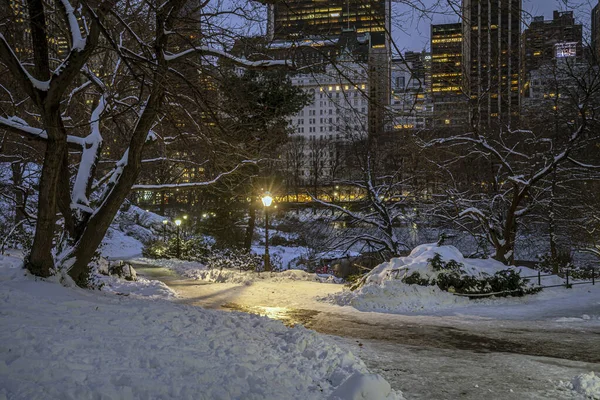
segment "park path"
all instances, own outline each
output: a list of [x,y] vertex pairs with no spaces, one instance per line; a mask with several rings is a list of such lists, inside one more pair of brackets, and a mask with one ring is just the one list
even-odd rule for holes
[[207,308],[254,313],[281,320],[288,325],[300,324],[327,335],[341,346],[360,356],[370,369],[384,376],[395,388],[403,391],[407,399],[557,399],[580,398],[573,392],[562,387],[559,381],[568,381],[577,374],[593,371],[600,373],[600,330],[597,326],[561,326],[551,321],[500,320],[488,318],[413,316],[360,312],[314,301],[315,292],[325,294],[341,290],[340,285],[296,281],[286,282],[256,282],[251,285],[222,283],[211,284],[181,277],[165,268],[134,265],[139,274],[148,278],[161,280],[179,294],[179,302]]

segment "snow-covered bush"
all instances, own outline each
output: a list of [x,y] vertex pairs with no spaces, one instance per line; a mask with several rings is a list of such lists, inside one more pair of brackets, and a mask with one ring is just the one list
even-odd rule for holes
[[406,275],[402,278],[402,282],[410,285],[431,286],[436,286],[442,290],[453,293],[468,294],[489,294],[493,293],[499,296],[521,296],[538,292],[540,288],[533,287],[529,285],[529,280],[521,278],[520,273],[512,269],[507,269],[498,271],[491,275],[483,271],[479,276],[468,274],[464,271],[464,265],[453,259],[444,261],[439,253],[435,253],[434,257],[428,260],[428,262],[432,269],[438,273],[436,277],[422,277],[418,271],[414,271],[410,275]]
[[[210,269],[236,269],[248,271],[264,271],[264,256],[238,249],[213,250],[203,261],[206,266]],[[282,263],[281,259],[278,255],[274,254],[270,256],[271,270],[278,271],[282,269]]]

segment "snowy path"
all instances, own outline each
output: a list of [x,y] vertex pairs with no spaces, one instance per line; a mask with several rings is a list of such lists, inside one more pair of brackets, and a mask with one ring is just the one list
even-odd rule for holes
[[[535,305],[508,305],[503,312],[488,313],[495,316],[485,316],[485,307],[469,309],[470,314],[438,315],[398,315],[360,312],[350,307],[341,307],[316,301],[314,297],[342,291],[342,285],[297,281],[263,281],[245,285],[227,283],[207,284],[188,279],[181,279],[168,270],[147,268],[138,268],[138,273],[162,280],[179,294],[181,302],[205,307],[235,310],[261,314],[280,319],[289,324],[300,323],[319,332],[332,335],[339,344],[348,348],[361,357],[372,371],[382,374],[394,388],[402,390],[407,398],[428,399],[482,399],[552,399],[581,398],[560,386],[560,381],[568,381],[577,374],[592,371],[600,372],[600,325],[579,319],[572,323],[558,323],[555,318],[581,315],[582,310],[598,311],[597,305],[583,302],[581,309],[556,310],[552,312]],[[502,319],[511,315],[520,319]]]

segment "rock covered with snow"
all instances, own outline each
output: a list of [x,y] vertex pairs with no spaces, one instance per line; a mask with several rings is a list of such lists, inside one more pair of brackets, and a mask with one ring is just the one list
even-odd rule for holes
[[0,260],[0,308],[2,315],[0,330],[0,398],[45,399],[49,398],[206,399],[323,399],[327,398],[389,400],[402,398],[379,376],[370,374],[363,362],[347,351],[342,350],[327,339],[301,326],[287,328],[280,322],[249,314],[219,312],[157,300],[153,301],[65,287],[30,277],[20,267],[23,261],[3,256]]

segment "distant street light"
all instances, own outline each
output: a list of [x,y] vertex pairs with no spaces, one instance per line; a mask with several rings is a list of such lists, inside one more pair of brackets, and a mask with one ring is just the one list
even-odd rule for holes
[[175,222],[177,228],[177,240],[176,255],[179,260],[181,254],[180,237],[180,228],[182,221],[179,219],[175,220]]
[[167,229],[168,219],[167,221],[166,219],[162,221],[163,225],[163,240],[166,244],[167,240]]
[[273,199],[267,191],[261,199],[265,210],[265,255],[264,257],[265,271],[270,271],[271,269],[269,252],[268,243],[269,238],[268,231],[268,208],[272,205]]

